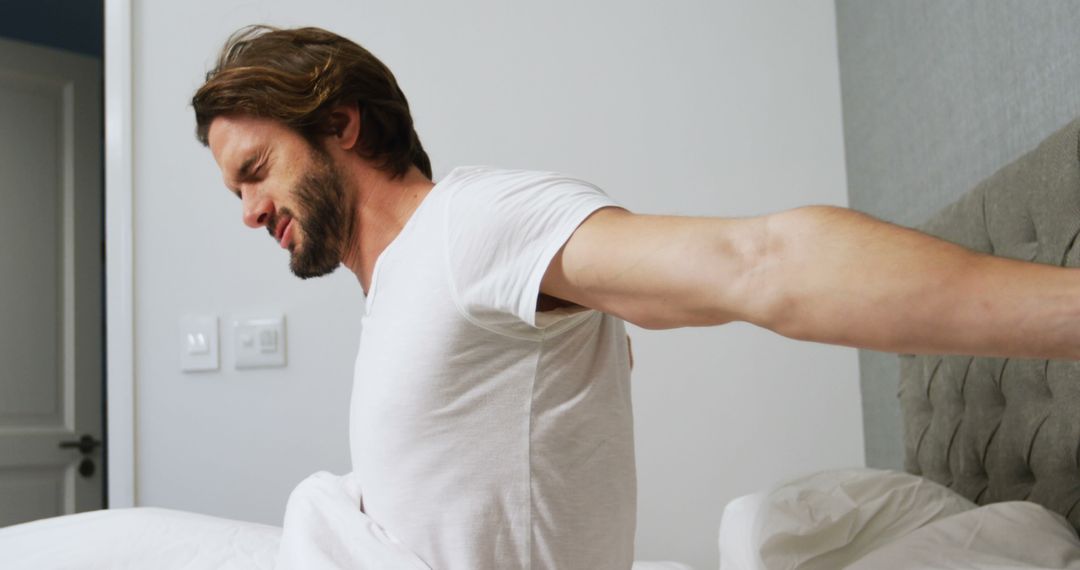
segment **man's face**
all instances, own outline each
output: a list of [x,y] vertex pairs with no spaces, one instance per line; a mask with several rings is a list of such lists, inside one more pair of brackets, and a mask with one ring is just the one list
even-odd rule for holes
[[209,146],[223,174],[225,185],[243,201],[243,222],[252,228],[264,227],[279,245],[291,252],[290,268],[299,278],[319,277],[331,272],[339,265],[347,240],[351,238],[352,218],[341,176],[331,158],[321,149],[315,148],[296,132],[277,121],[243,116],[221,116],[212,121],[208,134]]

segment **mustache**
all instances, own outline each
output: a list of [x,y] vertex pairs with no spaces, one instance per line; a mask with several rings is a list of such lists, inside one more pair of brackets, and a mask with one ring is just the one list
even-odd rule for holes
[[283,216],[297,220],[296,216],[287,208],[282,208],[282,209],[274,212],[269,219],[266,226],[267,232],[275,241],[277,238],[275,231],[278,225],[278,222],[281,216]]

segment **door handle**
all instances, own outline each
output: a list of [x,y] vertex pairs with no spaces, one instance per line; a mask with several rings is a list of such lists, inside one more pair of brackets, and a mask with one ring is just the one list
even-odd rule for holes
[[84,434],[79,440],[73,441],[63,441],[59,443],[59,448],[74,448],[79,450],[82,454],[87,455],[93,452],[94,450],[102,445],[101,441],[94,438],[88,434]]

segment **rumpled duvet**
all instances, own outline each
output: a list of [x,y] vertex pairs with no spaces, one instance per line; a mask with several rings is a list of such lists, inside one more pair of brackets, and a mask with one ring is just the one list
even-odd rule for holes
[[972,568],[999,570],[1024,568],[1053,569],[1080,569],[1080,544],[1072,527],[1059,516],[1034,503],[1018,501],[985,505],[926,525],[875,550],[848,566],[848,570],[868,570],[891,569],[899,570],[935,568]]
[[1074,529],[1064,518],[1035,503],[1021,501],[997,503],[980,507],[937,483],[910,474],[869,469],[850,469],[822,472],[786,483],[769,491],[745,496],[731,502],[725,509],[720,531],[721,570],[900,570],[933,568],[938,569],[1080,569],[1080,542]]

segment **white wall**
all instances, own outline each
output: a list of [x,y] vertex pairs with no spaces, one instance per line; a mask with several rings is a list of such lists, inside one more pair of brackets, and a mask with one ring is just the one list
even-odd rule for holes
[[[314,1],[305,3],[204,0],[171,3],[135,1],[134,27],[137,466],[138,502],[278,524],[289,489],[312,470],[347,470],[347,408],[362,292],[346,270],[321,280],[300,283],[287,272],[285,255],[262,233],[241,226],[239,204],[224,188],[210,154],[193,139],[194,118],[188,102],[227,34],[247,22],[324,26],[370,48],[394,70],[408,97],[438,179],[455,165],[484,163],[510,167],[559,170],[593,181],[634,212],[742,216],[809,204],[846,203],[833,3],[743,0],[720,3],[594,2],[555,1],[526,7],[476,0],[455,3]],[[633,379],[640,487],[638,558],[676,559],[703,569],[716,567],[716,530],[724,502],[776,479],[820,468],[862,464],[863,458],[856,357],[853,350],[797,343],[742,324],[715,328],[657,332],[632,329],[637,365]],[[289,320],[289,367],[272,373],[230,371],[231,350],[224,346],[222,372],[193,375],[178,372],[177,319],[186,312],[232,315],[284,312]]]

